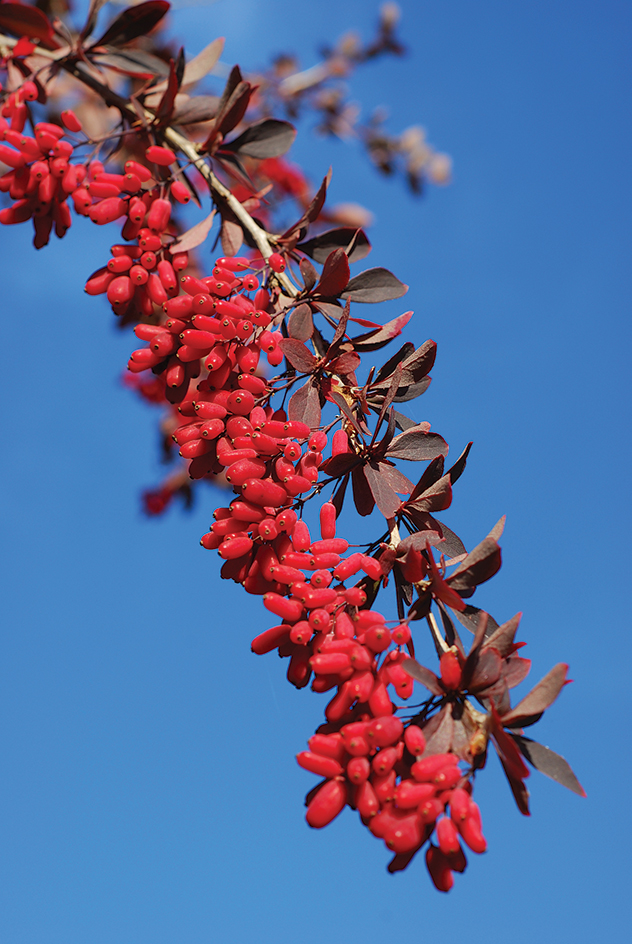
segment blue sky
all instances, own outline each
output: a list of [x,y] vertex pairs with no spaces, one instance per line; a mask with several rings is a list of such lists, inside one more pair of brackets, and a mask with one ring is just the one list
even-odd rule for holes
[[[532,735],[568,757],[589,795],[584,801],[533,772],[531,819],[520,817],[494,760],[476,785],[489,845],[447,897],[433,892],[421,861],[393,878],[386,873],[387,852],[347,812],[322,832],[304,825],[302,797],[314,780],[293,759],[319,721],[324,702],[308,691],[291,690],[276,656],[251,656],[248,641],[269,623],[260,602],[219,581],[214,557],[198,547],[218,498],[208,489],[191,516],[172,509],[164,520],[148,521],[139,514],[138,492],[161,476],[153,415],[117,383],[134,341],[114,329],[107,305],[82,294],[84,278],[107,258],[111,234],[78,220],[65,239],[35,254],[27,226],[2,229],[4,326],[3,596],[6,617],[1,656],[0,933],[6,944],[144,944],[362,940],[370,944],[395,936],[464,934],[475,944],[503,934],[517,944],[622,937],[628,926],[628,755],[620,745],[627,705],[627,531],[629,519],[630,6],[616,2],[403,2],[403,32],[410,55],[367,66],[351,80],[351,94],[367,113],[379,103],[389,106],[391,130],[421,122],[433,144],[454,158],[454,183],[414,201],[398,181],[380,178],[352,145],[316,139],[303,127],[293,153],[317,181],[333,164],[332,201],[359,201],[375,214],[370,265],[386,265],[411,286],[406,300],[381,309],[384,319],[412,307],[416,313],[406,335],[418,343],[432,336],[440,347],[431,390],[412,407],[459,452],[470,438],[476,443],[446,519],[471,547],[506,513],[503,569],[474,599],[503,621],[521,609],[534,683],[557,661],[569,661],[574,680]],[[279,51],[297,50],[309,66],[319,44],[354,26],[367,36],[377,8],[365,2],[220,0],[177,7],[171,24],[192,54],[217,35],[227,36],[224,61],[255,69]]]

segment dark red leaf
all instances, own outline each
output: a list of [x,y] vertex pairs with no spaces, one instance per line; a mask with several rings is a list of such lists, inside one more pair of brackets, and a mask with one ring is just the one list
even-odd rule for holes
[[447,474],[449,476],[452,486],[460,478],[465,468],[467,459],[473,443],[469,442],[459,458],[449,470]]
[[433,716],[423,727],[424,734],[426,738],[426,747],[423,756],[424,757],[439,753],[446,753],[451,749],[454,727],[452,713],[450,704],[446,704],[437,715]]
[[291,313],[288,319],[287,325],[290,338],[304,342],[311,338],[314,330],[312,311],[309,305],[303,303],[296,307]]
[[414,352],[414,345],[410,342],[405,342],[398,352],[391,357],[379,370],[372,385],[379,388],[383,383],[390,386],[391,378],[398,364],[405,360],[410,354]]
[[455,571],[447,578],[450,585],[459,592],[461,596],[471,596],[478,585],[490,579],[501,567],[501,550],[496,541],[491,535],[497,532],[498,524],[483,541],[469,553],[465,560],[460,563]]
[[235,139],[222,145],[222,150],[230,150],[241,155],[257,159],[276,158],[286,153],[291,146],[296,136],[296,130],[293,125],[288,122],[271,118],[265,118],[249,127]]
[[[173,58],[169,63],[169,77],[167,83],[167,87],[155,111],[155,120],[157,124],[163,124],[168,123],[172,115],[176,96],[179,88],[179,82],[176,68]],[[181,72],[185,68],[182,66]]]
[[521,735],[511,734],[522,754],[537,770],[581,796],[586,797],[585,792],[567,761],[558,754],[541,744]]
[[408,659],[402,662],[402,667],[406,673],[426,687],[432,694],[441,696],[445,694],[444,690],[439,681],[438,677],[430,670],[413,659]]
[[297,248],[313,258],[318,262],[322,264],[333,250],[340,248],[347,253],[349,262],[358,261],[367,256],[371,249],[371,245],[364,231],[355,229],[351,227],[343,227],[327,231],[299,244]]
[[481,619],[486,620],[486,631],[492,634],[499,626],[492,616],[478,608],[468,604],[463,611],[454,613],[458,619],[472,634],[476,634]]
[[539,715],[555,701],[567,681],[566,676],[569,666],[560,662],[550,670],[547,674],[509,713],[503,716],[502,721],[503,726],[521,727],[521,723],[535,715]]
[[418,382],[429,373],[433,366],[436,358],[437,345],[434,341],[428,340],[405,359],[402,363],[403,374],[402,375],[402,384]]
[[115,19],[106,31],[92,46],[112,45],[116,46],[123,45],[140,36],[148,34],[170,9],[170,4],[164,0],[148,0],[143,3],[125,10]]
[[347,285],[349,281],[350,272],[348,259],[343,249],[335,249],[329,255],[324,264],[320,279],[314,289],[314,294],[326,297],[338,297]]
[[361,360],[360,356],[353,351],[343,353],[329,364],[329,369],[343,378],[354,373],[356,369],[360,366]]
[[56,39],[52,23],[42,11],[35,7],[20,3],[2,2],[0,6],[0,27],[8,33],[19,38],[23,36],[39,40],[44,48],[51,49],[61,48],[60,42]]
[[304,422],[312,429],[317,429],[320,424],[321,411],[319,394],[311,378],[305,385],[297,390],[290,399],[288,406],[288,411],[289,419]]
[[426,431],[426,424],[420,424],[417,426],[405,431],[395,438],[387,451],[387,456],[412,461],[420,461],[433,459],[440,455],[446,456],[448,449],[448,445],[440,435]]
[[503,662],[499,653],[496,649],[490,648],[484,648],[476,657],[474,670],[468,685],[470,692],[482,692],[489,687],[493,686],[500,678],[503,665]]
[[409,507],[414,507],[417,511],[428,512],[447,509],[450,505],[452,500],[452,491],[449,474],[446,474],[422,493]]
[[299,264],[301,275],[303,279],[306,291],[309,292],[314,286],[318,280],[318,275],[317,271],[308,258],[302,258]]
[[444,466],[444,456],[438,456],[429,463],[411,494],[411,500],[415,500],[419,497],[442,477]]
[[96,24],[99,12],[108,0],[90,0],[89,8],[87,18],[84,26],[79,37],[82,41],[93,32]]
[[371,490],[364,474],[364,470],[362,466],[357,466],[353,469],[352,476],[352,480],[354,503],[359,514],[364,517],[369,515],[373,510],[375,503]]
[[348,300],[341,314],[339,314],[339,320],[331,343],[330,348],[334,348],[338,343],[344,337],[348,323],[350,312],[350,303]]
[[106,54],[90,53],[90,60],[100,68],[106,67],[125,75],[148,79],[158,76],[166,78],[169,74],[169,67],[167,63],[155,56],[142,50],[117,50],[113,47],[109,47]]
[[401,505],[401,500],[397,494],[389,484],[385,476],[382,475],[382,468],[381,464],[368,463],[364,467],[364,474],[376,504],[385,518],[392,518],[398,510]]
[[320,468],[327,476],[338,477],[352,470],[357,465],[361,464],[361,459],[353,453],[341,453],[324,461]]
[[399,335],[405,326],[413,316],[413,312],[411,311],[403,314],[392,320],[380,328],[372,330],[353,339],[356,350],[367,352],[377,350],[384,346],[391,340]]
[[331,179],[331,168],[320,186],[312,201],[299,220],[295,223],[285,232],[281,238],[285,240],[290,240],[296,238],[300,239],[306,233],[310,223],[315,221],[319,215],[324,204],[329,183]]
[[279,345],[284,355],[291,365],[301,372],[306,373],[312,372],[318,363],[318,359],[310,352],[303,342],[292,338],[288,338],[279,340]]
[[408,290],[408,286],[401,282],[393,273],[382,267],[376,267],[361,273],[350,280],[342,297],[350,299],[355,302],[370,303],[377,303],[402,297]]
[[523,658],[513,653],[506,661],[502,673],[502,678],[508,689],[515,687],[523,681],[529,673],[531,666],[531,660]]
[[173,116],[174,123],[178,124],[185,125],[208,121],[216,117],[219,103],[219,98],[215,96],[205,95],[199,95],[192,98],[184,104],[178,107]]
[[522,613],[518,613],[508,621],[495,628],[487,638],[487,644],[496,648],[504,658],[512,652],[515,636],[521,619]]
[[499,752],[499,758],[519,810],[524,816],[530,816],[529,805],[529,800],[530,794],[523,780],[515,777],[512,773],[511,768]]
[[388,483],[395,492],[406,495],[409,494],[412,487],[410,480],[405,476],[395,467],[386,462],[380,462],[380,467],[381,473]]

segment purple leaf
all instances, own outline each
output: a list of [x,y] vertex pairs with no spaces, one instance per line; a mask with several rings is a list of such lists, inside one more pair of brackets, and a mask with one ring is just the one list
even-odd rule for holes
[[381,464],[368,463],[364,467],[364,474],[376,504],[385,518],[392,518],[398,510],[401,505],[401,500],[388,483],[387,479],[382,475],[381,468]]
[[362,335],[353,338],[355,349],[365,352],[377,350],[384,346],[391,340],[399,335],[405,326],[413,316],[413,312],[409,311],[394,319],[389,322],[381,328],[374,329]]
[[321,411],[319,393],[311,378],[307,383],[296,391],[290,399],[288,406],[288,413],[289,419],[304,422],[312,429],[317,429],[320,424]]
[[342,297],[349,298],[354,302],[375,303],[391,300],[401,297],[408,291],[408,286],[401,282],[395,275],[385,268],[378,267],[364,271],[350,280]]
[[290,338],[286,338],[279,341],[279,346],[289,363],[298,370],[303,373],[311,373],[319,362],[318,360],[301,341]]
[[426,687],[433,695],[443,696],[445,693],[436,674],[413,659],[407,659],[402,662],[402,667],[406,673]]
[[405,431],[394,439],[387,452],[388,456],[411,461],[420,461],[433,459],[440,455],[446,456],[448,449],[448,445],[440,435],[426,431],[426,424],[418,424],[418,426]]
[[324,264],[320,279],[314,289],[314,294],[326,297],[338,297],[342,292],[349,282],[350,271],[348,259],[344,250],[339,248],[332,251],[327,258]]
[[567,761],[558,754],[541,744],[521,735],[511,734],[521,752],[531,765],[544,774],[584,798],[586,794]]
[[290,338],[304,342],[311,338],[314,330],[312,311],[309,305],[304,303],[297,306],[290,314],[287,325]]
[[318,280],[318,274],[315,268],[309,260],[310,259],[302,258],[299,264],[300,271],[303,279],[306,291],[309,292],[314,286]]
[[568,669],[568,665],[560,662],[550,670],[547,674],[509,713],[503,716],[502,721],[503,726],[521,727],[521,721],[525,721],[535,715],[539,715],[555,701],[567,681],[566,676]]
[[149,1],[124,10],[112,23],[106,31],[92,46],[113,45],[123,45],[141,36],[148,34],[170,9],[170,4],[164,0],[147,0]]
[[195,248],[203,243],[206,239],[211,229],[216,211],[214,208],[207,218],[199,222],[194,226],[179,237],[179,239],[170,247],[171,251],[185,252]]
[[354,503],[359,514],[364,517],[370,515],[375,505],[375,501],[368,483],[362,466],[356,466],[352,472],[352,480]]
[[210,120],[216,117],[219,103],[219,98],[215,96],[205,95],[198,95],[190,99],[176,109],[173,118],[174,123],[182,125],[187,125]]
[[338,248],[343,249],[348,256],[350,262],[358,261],[367,256],[372,246],[363,230],[350,227],[343,227],[327,231],[299,244],[296,248],[306,253],[320,263],[324,263],[329,253]]
[[276,158],[287,152],[291,146],[296,136],[296,129],[289,122],[270,118],[266,118],[252,125],[236,138],[229,142],[222,144],[222,150],[230,150],[241,155],[256,159]]

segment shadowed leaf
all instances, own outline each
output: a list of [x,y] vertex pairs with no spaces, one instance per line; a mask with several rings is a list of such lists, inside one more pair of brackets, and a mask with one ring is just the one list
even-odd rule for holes
[[541,714],[555,701],[565,684],[567,684],[566,676],[568,669],[568,664],[558,663],[549,672],[509,713],[503,716],[501,723],[505,726],[519,727],[533,716]]
[[387,456],[412,461],[420,461],[433,459],[440,455],[446,456],[448,449],[448,445],[440,435],[427,432],[422,423],[417,426],[405,431],[394,439],[387,452]]
[[191,98],[184,104],[176,108],[173,118],[174,123],[184,125],[208,121],[216,117],[219,101],[216,96],[204,95],[200,95]]
[[304,422],[312,429],[316,429],[320,424],[320,420],[321,412],[319,394],[311,379],[305,385],[297,390],[290,399],[288,406],[288,415],[290,420]]
[[337,248],[343,249],[347,253],[349,262],[356,262],[367,256],[372,246],[363,230],[357,230],[351,227],[343,227],[327,231],[298,244],[297,248],[313,258],[320,263],[324,263],[328,255]]
[[350,298],[353,302],[372,303],[377,303],[402,297],[408,290],[408,286],[403,283],[390,271],[381,267],[376,267],[361,273],[350,280],[342,296],[344,298]]
[[94,43],[92,47],[110,44],[117,46],[122,45],[150,32],[169,10],[170,4],[164,0],[147,0],[147,2],[129,8],[122,12],[112,23],[103,35]]
[[567,761],[563,757],[541,744],[521,735],[511,734],[521,752],[531,765],[544,774],[584,798],[586,794]]
[[0,28],[4,30],[11,35],[19,37],[26,36],[33,39],[39,39],[43,47],[49,49],[57,49],[62,47],[55,36],[52,24],[44,13],[35,7],[20,3],[4,3],[0,3]]
[[318,363],[318,359],[312,354],[302,341],[291,338],[287,338],[279,340],[279,346],[289,363],[298,370],[303,373],[311,373]]
[[122,74],[143,78],[151,78],[155,76],[169,76],[169,67],[167,63],[155,56],[142,50],[116,50],[111,46],[106,54],[91,54],[90,59],[96,66],[110,68]]
[[441,696],[445,694],[437,676],[430,670],[413,659],[407,659],[402,662],[402,667],[406,673],[426,687],[432,694]]
[[304,342],[310,339],[314,330],[314,326],[312,312],[309,305],[303,303],[293,310],[289,316],[287,325],[290,338]]
[[368,516],[372,512],[375,505],[375,500],[372,493],[364,473],[363,466],[356,466],[352,472],[352,480],[354,503],[359,514],[364,517]]
[[326,297],[335,297],[339,296],[349,281],[350,272],[348,259],[343,249],[335,249],[328,256],[324,264],[320,279],[314,289],[314,294]]
[[355,348],[361,351],[368,352],[380,349],[391,340],[399,335],[405,326],[413,316],[413,312],[411,311],[403,314],[392,320],[380,328],[372,330],[353,339]]
[[216,212],[214,208],[207,218],[198,223],[186,232],[169,248],[173,251],[185,252],[195,248],[203,243],[207,237],[211,229]]
[[218,37],[209,44],[199,53],[188,62],[187,62],[182,80],[182,87],[192,85],[199,81],[210,72],[211,72],[219,60],[223,50],[225,42],[224,37]]
[[364,466],[364,473],[375,502],[385,518],[392,518],[401,505],[401,500],[394,490],[389,484],[385,476],[381,475],[381,465],[369,463]]
[[296,136],[296,129],[288,122],[270,118],[266,118],[252,125],[236,138],[229,142],[222,145],[222,150],[229,150],[254,159],[262,159],[279,157],[288,151]]

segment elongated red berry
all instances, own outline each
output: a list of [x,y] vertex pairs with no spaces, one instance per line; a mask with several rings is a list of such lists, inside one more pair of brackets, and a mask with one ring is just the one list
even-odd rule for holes
[[332,821],[342,810],[346,803],[346,789],[343,783],[337,780],[330,780],[323,785],[310,802],[305,819],[312,828],[322,828]]
[[153,145],[147,148],[145,152],[145,156],[147,160],[160,166],[168,166],[176,161],[176,156],[175,154],[171,149],[164,147]]

